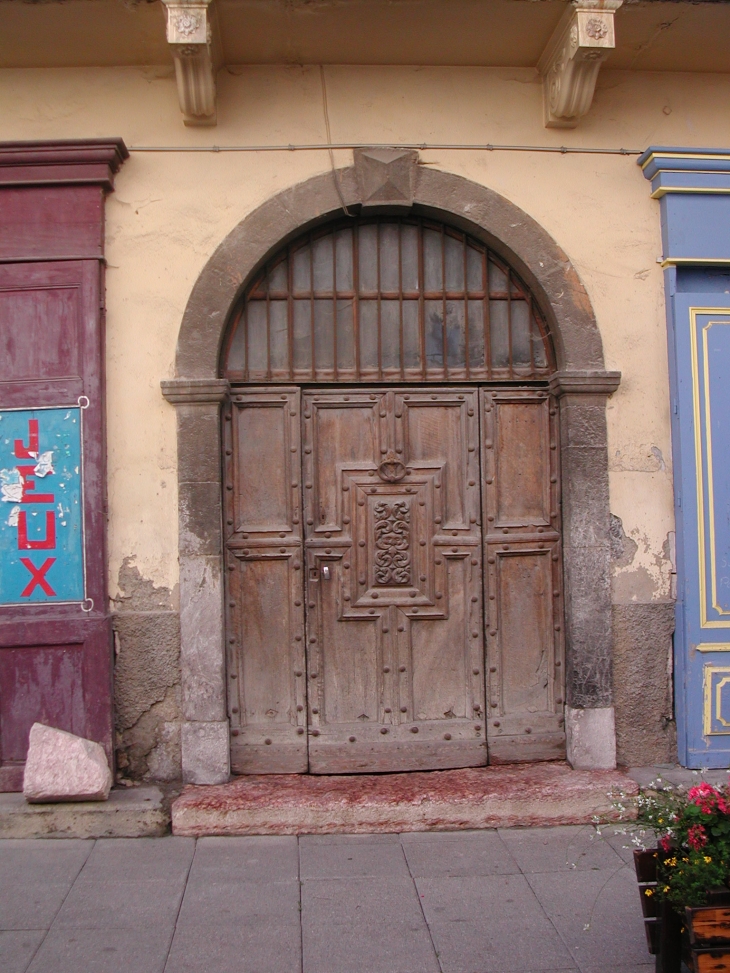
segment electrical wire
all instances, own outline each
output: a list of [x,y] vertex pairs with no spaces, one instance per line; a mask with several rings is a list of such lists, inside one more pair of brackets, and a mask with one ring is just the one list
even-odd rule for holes
[[333,159],[332,153],[333,149],[390,149],[399,148],[426,151],[431,150],[503,152],[532,152],[536,153],[638,156],[644,153],[645,149],[519,145],[483,143],[430,143],[402,142],[378,143],[366,142],[334,143],[330,142],[324,143],[254,145],[168,146],[130,146],[128,150],[132,152],[166,153],[207,152],[217,153],[234,152],[263,152],[328,151]]

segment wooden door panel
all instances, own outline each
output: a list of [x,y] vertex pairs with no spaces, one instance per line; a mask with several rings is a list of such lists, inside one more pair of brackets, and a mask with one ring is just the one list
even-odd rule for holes
[[563,603],[561,585],[557,403],[547,393],[536,390],[481,391],[483,416],[482,453],[484,483],[483,502],[485,522],[485,601],[487,608],[488,719],[487,728],[491,762],[564,758],[565,744],[563,709]]
[[495,445],[495,476],[496,494],[495,527],[526,525],[550,525],[550,512],[549,415],[546,400],[541,404],[530,400],[504,401],[497,398],[494,405],[492,423],[496,432]]
[[481,595],[478,450],[478,409],[474,390],[304,393],[304,467],[310,741],[310,770],[319,773],[402,770],[478,765],[486,762],[483,719],[484,685],[480,615]]
[[298,389],[272,388],[235,395],[223,424],[228,468],[226,478],[235,487],[226,498],[229,713],[232,737],[231,760],[234,773],[273,773],[304,772],[307,768],[303,582],[300,501],[300,398]]

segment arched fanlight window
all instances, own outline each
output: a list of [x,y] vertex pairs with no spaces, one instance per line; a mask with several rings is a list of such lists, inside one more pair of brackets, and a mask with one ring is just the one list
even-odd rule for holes
[[321,227],[293,241],[269,260],[249,286],[233,314],[224,351],[224,374],[233,382],[386,382],[541,379],[552,373],[554,360],[547,326],[527,287],[503,260],[470,235],[428,219],[381,217],[341,221]]

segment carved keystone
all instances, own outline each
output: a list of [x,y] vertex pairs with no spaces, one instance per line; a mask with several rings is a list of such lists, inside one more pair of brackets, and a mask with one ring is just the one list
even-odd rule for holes
[[370,148],[357,148],[354,153],[354,159],[357,182],[363,207],[396,205],[409,207],[413,204],[418,157],[418,153],[414,150]]
[[214,35],[211,19],[210,0],[163,0],[167,9],[167,39],[174,57],[179,101],[185,124],[191,126],[211,126],[216,124],[216,106],[215,69],[217,59],[214,55]]
[[538,70],[543,78],[544,120],[546,127],[574,128],[591,107],[600,66],[615,46],[614,13],[622,4],[624,0],[574,0],[555,29],[538,64]]

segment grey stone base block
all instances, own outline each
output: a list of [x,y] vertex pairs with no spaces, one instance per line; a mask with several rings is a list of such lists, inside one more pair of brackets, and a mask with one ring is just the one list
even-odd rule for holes
[[0,794],[0,838],[93,838],[116,837],[154,837],[166,834],[169,827],[169,814],[163,806],[163,795],[159,788],[152,786],[112,790],[107,801],[78,803],[28,804],[20,793]]
[[227,720],[219,722],[183,722],[182,727],[182,757],[183,777],[184,783],[201,784],[220,784],[228,781],[230,774],[230,753],[229,728]]
[[567,706],[565,712],[568,761],[575,770],[611,770],[616,768],[616,744],[614,707],[604,707],[592,709],[576,709]]
[[612,609],[614,642],[613,667],[614,703],[616,714],[617,760],[623,766],[644,766],[667,763],[672,764],[677,760],[676,739],[672,694],[672,636],[675,625],[675,606],[672,601],[646,604],[614,604]]

